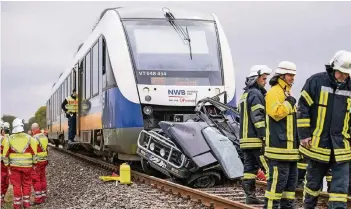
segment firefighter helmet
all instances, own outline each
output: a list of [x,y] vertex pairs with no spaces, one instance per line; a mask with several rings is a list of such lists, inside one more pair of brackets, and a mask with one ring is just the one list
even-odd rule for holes
[[13,129],[12,133],[16,133],[23,132],[24,130],[24,124],[22,119],[17,118],[15,119],[14,119],[12,123]]
[[333,70],[337,70],[342,72],[344,73],[351,74],[351,52],[344,50],[338,50],[340,51],[336,52],[334,56],[329,63],[333,69]]
[[269,66],[263,65],[255,65],[250,69],[250,73],[248,77],[259,76],[264,75],[262,74],[266,74],[270,75],[272,71],[273,70],[268,67]]
[[285,61],[281,61],[278,65],[278,67],[275,72],[277,74],[291,74],[296,75],[296,66],[293,62]]

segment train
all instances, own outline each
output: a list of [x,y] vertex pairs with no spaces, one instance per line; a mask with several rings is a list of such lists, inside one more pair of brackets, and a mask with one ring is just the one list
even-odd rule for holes
[[142,130],[147,131],[159,127],[158,122],[163,121],[183,120],[178,115],[193,114],[198,101],[207,97],[212,97],[224,92],[217,100],[236,107],[235,88],[235,72],[230,47],[225,33],[217,16],[212,13],[205,13],[177,8],[147,7],[138,8],[134,7],[106,8],[101,14],[88,37],[78,48],[71,63],[52,86],[51,92],[46,104],[47,108],[46,116],[48,137],[50,142],[67,147],[68,135],[68,122],[61,105],[65,98],[71,94],[72,89],[76,89],[78,95],[77,134],[74,142],[87,149],[102,156],[108,161],[140,161],[140,156],[136,155],[138,137]]

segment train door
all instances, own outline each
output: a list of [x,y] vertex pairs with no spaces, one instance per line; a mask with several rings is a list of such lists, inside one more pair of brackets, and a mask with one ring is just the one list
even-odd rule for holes
[[79,103],[78,104],[77,127],[77,135],[79,131],[79,136],[81,139],[81,132],[82,126],[81,119],[83,115],[82,113],[83,107],[82,109],[83,100],[85,100],[85,59],[83,59],[80,64],[77,78],[78,76],[78,99]]

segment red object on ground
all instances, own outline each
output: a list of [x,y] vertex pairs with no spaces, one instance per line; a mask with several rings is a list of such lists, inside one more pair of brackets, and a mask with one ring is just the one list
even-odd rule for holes
[[261,170],[259,170],[257,175],[256,176],[257,179],[262,181],[266,181],[266,178],[264,172]]

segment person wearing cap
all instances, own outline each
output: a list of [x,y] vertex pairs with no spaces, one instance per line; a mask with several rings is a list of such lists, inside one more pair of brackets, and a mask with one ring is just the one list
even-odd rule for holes
[[295,191],[297,184],[297,162],[300,158],[299,152],[298,148],[299,144],[297,132],[296,109],[296,99],[291,95],[290,91],[293,84],[296,73],[296,66],[294,63],[287,61],[283,61],[279,63],[274,75],[268,83],[272,86],[266,95],[266,110],[267,114],[266,119],[266,130],[265,151],[264,155],[268,158],[269,174],[269,178],[267,182],[267,188],[265,194],[265,201],[264,208],[279,208],[290,209],[295,208]]
[[261,151],[263,142],[265,135],[265,101],[264,97],[266,93],[265,88],[267,77],[273,71],[265,65],[256,65],[251,68],[250,73],[245,82],[246,86],[239,102],[240,119],[240,147],[243,151],[244,155],[244,169],[243,186],[246,196],[246,204],[263,204],[263,202],[256,197],[256,177],[259,168],[265,172],[268,167],[265,159]]
[[9,132],[10,127],[9,123],[5,122],[4,123],[1,119],[0,121],[0,127],[1,135],[0,133],[1,145],[1,207],[3,207],[4,202],[4,198],[8,189],[9,185],[9,173],[7,165],[6,167],[2,159],[4,144],[6,140],[7,142],[9,135],[10,130]]
[[342,50],[337,52],[326,67],[326,72],[317,73],[308,78],[302,89],[300,98],[298,104],[298,131],[301,143],[300,151],[308,160],[304,193],[304,207],[308,209],[316,207],[318,196],[321,190],[323,177],[327,174],[328,170],[331,169],[332,175],[329,191],[329,203],[328,208],[347,208],[347,197],[349,181],[349,162],[351,161],[350,134],[351,94],[351,84],[349,75],[351,72],[351,52]]
[[9,167],[10,171],[10,180],[13,186],[13,207],[16,209],[22,208],[22,199],[23,201],[23,207],[28,209],[31,205],[30,202],[31,188],[32,182],[31,175],[32,169],[35,169],[35,165],[37,162],[36,156],[37,152],[37,143],[35,139],[29,135],[24,132],[24,124],[22,119],[16,118],[12,123],[13,130],[12,131],[12,135],[10,135],[9,140],[5,140],[3,152],[3,156],[4,164]]
[[32,129],[33,136],[37,141],[37,162],[36,169],[32,171],[32,178],[35,195],[34,203],[36,204],[40,204],[44,202],[45,202],[47,196],[46,195],[47,186],[46,177],[46,172],[45,170],[48,163],[47,159],[48,153],[48,139],[41,131],[38,123],[33,123],[31,126],[31,131]]
[[76,135],[76,115],[78,111],[78,100],[77,96],[76,91],[74,88],[72,91],[72,94],[65,99],[61,105],[62,110],[66,113],[66,117],[68,118],[68,128],[69,126],[68,134],[68,138],[69,142],[74,142],[74,139]]

